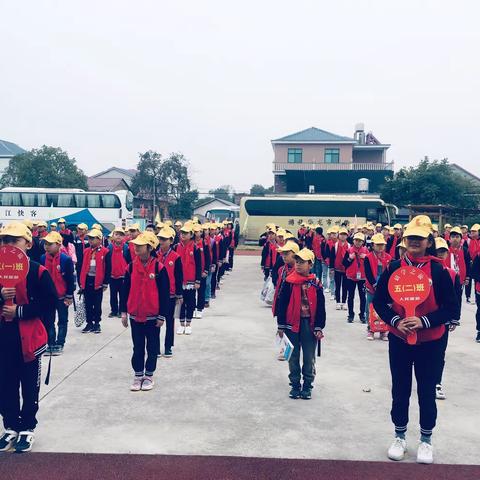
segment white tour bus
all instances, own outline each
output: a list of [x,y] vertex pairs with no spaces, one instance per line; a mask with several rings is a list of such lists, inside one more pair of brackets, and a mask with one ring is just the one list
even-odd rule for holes
[[241,198],[240,215],[240,233],[247,242],[256,242],[264,231],[266,223],[274,223],[296,234],[301,223],[312,224],[318,224],[326,230],[329,226],[345,224],[362,224],[368,221],[379,222],[385,225],[390,224],[392,219],[396,216],[397,207],[387,204],[376,195],[344,194],[283,194],[285,195],[258,197],[245,197]]
[[81,223],[86,223],[90,229],[93,223],[100,223],[107,231],[111,231],[115,226],[125,226],[133,221],[133,196],[131,192],[126,190],[114,192],[92,192],[79,189],[9,187],[0,190],[0,226],[13,221],[19,221],[27,219],[34,220],[42,220],[50,223],[56,221],[61,217],[65,218],[67,225],[75,226]]

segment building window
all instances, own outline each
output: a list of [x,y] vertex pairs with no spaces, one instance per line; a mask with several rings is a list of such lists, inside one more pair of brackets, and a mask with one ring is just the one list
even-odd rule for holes
[[302,149],[300,148],[288,148],[288,163],[302,163]]
[[339,163],[339,149],[337,148],[333,148],[329,149],[325,149],[325,156],[324,154],[325,163]]

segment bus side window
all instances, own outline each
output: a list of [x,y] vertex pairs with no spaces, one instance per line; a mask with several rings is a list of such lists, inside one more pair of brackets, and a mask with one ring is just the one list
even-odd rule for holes
[[84,194],[75,194],[74,196],[76,208],[86,208],[87,200],[87,196]]
[[49,207],[50,205],[48,204],[47,195],[46,193],[38,193],[37,196],[37,202],[36,206],[41,207]]
[[20,193],[14,192],[6,192],[2,193],[2,206],[22,206]]
[[60,207],[69,208],[73,206],[73,195],[68,193],[62,193],[58,194],[57,206]]
[[88,194],[87,196],[88,208],[101,208],[100,195],[96,194]]
[[120,208],[121,205],[119,203],[118,198],[116,195],[108,194],[103,194],[102,196],[101,194],[102,200],[102,207],[105,208]]
[[48,207],[57,207],[58,201],[58,194],[47,194],[47,197]]
[[22,202],[22,206],[27,207],[34,207],[36,202],[35,203],[36,197],[36,193],[21,193]]

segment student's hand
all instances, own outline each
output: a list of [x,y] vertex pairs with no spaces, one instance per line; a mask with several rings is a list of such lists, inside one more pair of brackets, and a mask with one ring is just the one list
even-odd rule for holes
[[278,328],[277,333],[280,338],[283,338],[284,334],[284,331],[280,329],[279,330]]
[[468,286],[470,282],[470,280],[467,276],[464,283],[465,286]]
[[177,305],[181,305],[183,302],[183,297],[179,297],[181,298],[177,298],[176,301]]
[[9,300],[14,298],[16,293],[16,288],[14,287],[9,288],[5,287],[1,289],[1,294],[4,300]]
[[457,326],[458,325],[452,324],[450,324],[448,328],[449,329],[449,333],[450,332],[456,331],[455,330]]
[[363,253],[362,253],[358,256],[362,259],[363,259],[367,256]]
[[109,285],[104,285],[103,288],[103,292],[105,292],[107,290],[108,286]]
[[215,272],[216,266],[214,265],[213,264],[210,268],[210,272],[213,273]]
[[202,273],[202,278],[206,278],[208,274],[209,273],[203,272]]
[[122,313],[121,316],[121,320],[122,324],[126,329],[128,326],[128,318],[126,313]]
[[160,320],[160,319],[156,321],[156,327],[159,328],[163,326],[164,322],[164,320]]
[[418,317],[414,316],[412,317],[408,317],[404,319],[404,323],[406,327],[410,329],[410,331],[413,331],[424,328],[421,319]]
[[200,284],[199,283],[195,283],[195,290],[198,290],[200,288]]
[[334,278],[334,270],[332,269],[330,269],[329,274],[330,278]]
[[323,332],[322,330],[316,330],[314,334],[317,340],[320,340],[324,337]]
[[405,318],[397,323],[396,327],[399,331],[405,335],[409,335],[411,332],[409,328],[405,326]]
[[222,261],[218,261],[217,264],[218,267],[220,268],[222,264]]
[[69,298],[65,298],[64,300],[64,304],[68,307],[73,303],[73,299]]
[[15,305],[4,305],[2,309],[2,314],[7,320],[11,320],[15,317],[17,305],[13,304]]
[[354,253],[350,253],[349,255],[349,259],[352,260],[356,259],[355,258],[355,254]]

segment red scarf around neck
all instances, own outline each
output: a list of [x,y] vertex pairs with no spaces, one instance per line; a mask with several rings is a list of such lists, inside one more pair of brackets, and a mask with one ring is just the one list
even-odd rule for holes
[[292,326],[292,332],[297,333],[300,331],[301,301],[302,301],[302,286],[305,284],[310,284],[306,291],[310,307],[310,325],[313,332],[317,306],[317,299],[316,276],[312,274],[305,276],[299,274],[294,270],[287,276],[286,281],[292,285],[290,300],[287,310],[287,323]]

